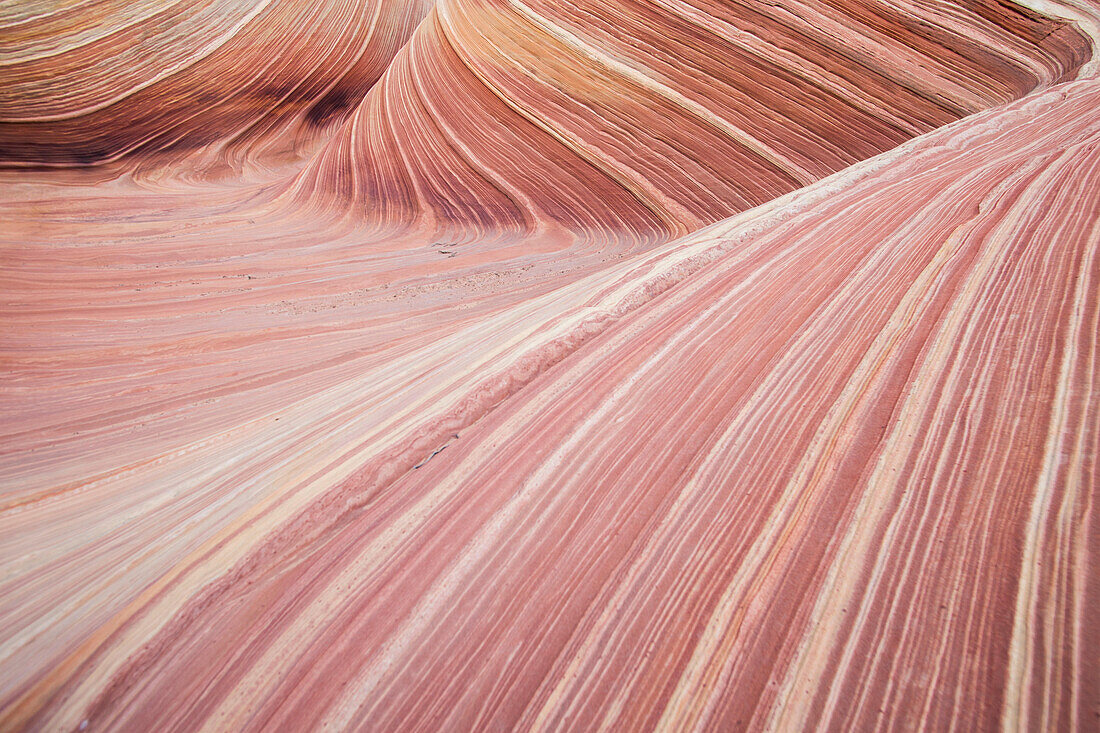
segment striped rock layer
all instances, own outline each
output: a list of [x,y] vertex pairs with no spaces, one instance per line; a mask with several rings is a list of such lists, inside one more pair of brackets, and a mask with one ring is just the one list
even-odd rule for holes
[[1085,38],[1070,26],[1017,5],[981,0],[954,3],[824,0],[780,2],[711,0],[636,2],[529,0],[445,0],[438,2],[353,117],[303,173],[298,185],[309,203],[356,210],[395,223],[413,220],[441,230],[498,227],[526,232],[549,220],[571,230],[622,231],[666,237],[682,234],[767,201],[973,112],[1008,101],[1070,75],[1088,54]]
[[430,8],[430,0],[318,0],[306,3],[269,0],[110,0],[103,2],[33,1],[4,3],[0,18],[0,161],[21,166],[68,166],[107,162],[128,157],[132,165],[202,153],[202,166],[240,173],[245,163],[270,165],[295,159],[321,139],[320,133],[356,107]]
[[272,3],[19,3],[0,8],[0,660],[0,730],[515,730],[1093,729],[1099,720],[1100,472],[1100,5],[1090,2],[590,2]]

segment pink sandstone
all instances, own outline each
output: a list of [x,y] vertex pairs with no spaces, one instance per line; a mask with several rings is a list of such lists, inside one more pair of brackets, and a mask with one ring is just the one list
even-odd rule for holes
[[1094,729],[1100,714],[1097,458],[1100,445],[1100,85],[1096,52],[1100,6],[1091,2],[710,2],[165,2],[27,5],[0,10],[0,585],[0,729],[738,730],[869,729]]

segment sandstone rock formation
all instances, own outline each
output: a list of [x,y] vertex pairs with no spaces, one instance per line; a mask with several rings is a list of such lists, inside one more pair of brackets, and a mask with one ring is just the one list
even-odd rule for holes
[[1085,0],[521,2],[517,0],[83,3],[37,0],[0,9],[0,730],[249,730],[516,730],[1093,729],[1100,715],[1098,449],[1100,445],[1100,5]]

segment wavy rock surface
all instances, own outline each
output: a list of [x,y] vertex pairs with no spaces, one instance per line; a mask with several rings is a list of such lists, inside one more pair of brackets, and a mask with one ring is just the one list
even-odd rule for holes
[[138,2],[60,2],[38,0],[8,4],[0,10],[0,161],[27,166],[101,163],[128,157],[131,164],[165,163],[200,151],[207,160],[186,162],[193,168],[201,165],[240,172],[245,162],[274,164],[293,160],[318,143],[320,133],[354,109],[427,13],[432,0],[390,2],[386,0],[294,2],[275,0],[142,0]]
[[446,0],[439,2],[350,122],[305,172],[299,186],[342,212],[349,206],[393,223],[425,219],[428,226],[530,230],[546,219],[576,229],[678,235],[772,199],[939,126],[1061,79],[1079,65],[1086,53],[1085,39],[1070,27],[1017,6],[984,1],[946,4],[814,0],[777,3],[661,0],[657,2]]
[[[77,111],[68,134],[28,144],[25,120],[0,129],[8,163],[74,163],[63,153],[111,131],[109,165],[0,173],[0,729],[515,729],[1091,728],[1099,713],[1100,85],[1094,3],[440,3],[433,8],[388,4],[171,5],[172,13],[258,13],[224,38],[252,63],[211,53],[215,65],[137,91],[99,110],[89,100],[174,54],[195,54],[207,38],[180,34],[147,44],[123,43],[153,61],[139,71],[106,65],[74,94],[11,92],[8,108]],[[7,11],[7,57],[110,58],[101,39],[170,10],[168,4],[37,5]],[[259,57],[309,75],[317,85],[286,113],[243,94]],[[154,112],[162,125],[212,135],[195,147],[132,143],[157,137],[103,121]],[[352,78],[360,104],[345,120],[309,127],[309,113],[339,82]],[[163,83],[201,95],[215,79],[236,102],[208,107]],[[319,12],[332,23],[291,45],[285,34]],[[322,148],[285,178],[268,171]],[[743,209],[744,213],[674,240],[672,237]],[[22,60],[3,72],[31,84]],[[373,12],[384,34],[351,16]]]

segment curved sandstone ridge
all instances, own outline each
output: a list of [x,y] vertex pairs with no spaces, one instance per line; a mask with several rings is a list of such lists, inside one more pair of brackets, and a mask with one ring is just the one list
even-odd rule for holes
[[635,2],[507,0],[440,0],[357,112],[298,181],[304,196],[343,211],[349,208],[396,223],[414,219],[441,229],[475,227],[529,231],[548,219],[572,230],[621,230],[665,236],[682,234],[800,187],[934,128],[1070,76],[1086,56],[1086,39],[1070,27],[1013,4],[982,0],[953,3],[814,0],[773,3],[714,0]]
[[[5,161],[39,165],[0,173],[0,730],[516,730],[1092,729],[1100,716],[1098,451],[1100,447],[1100,5],[1090,2],[688,2],[180,3],[10,3],[0,8],[0,78],[19,78],[23,92],[0,86],[6,116],[44,119],[0,124]],[[245,90],[269,80],[256,59],[283,69],[304,91],[285,109]],[[83,166],[71,152],[102,138],[114,145],[107,165]],[[308,119],[343,79],[353,88],[320,126]],[[46,68],[90,69],[48,84]],[[184,70],[136,89],[185,56]],[[145,62],[111,64],[120,48]]]
[[321,131],[356,107],[427,12],[432,0],[317,0],[311,3],[282,0],[110,0],[106,2],[35,2],[10,2],[0,9],[0,163],[24,165],[66,165],[100,163],[128,156],[177,158],[201,150],[210,159],[209,166],[230,164],[236,171],[249,158],[286,162],[319,140]]

